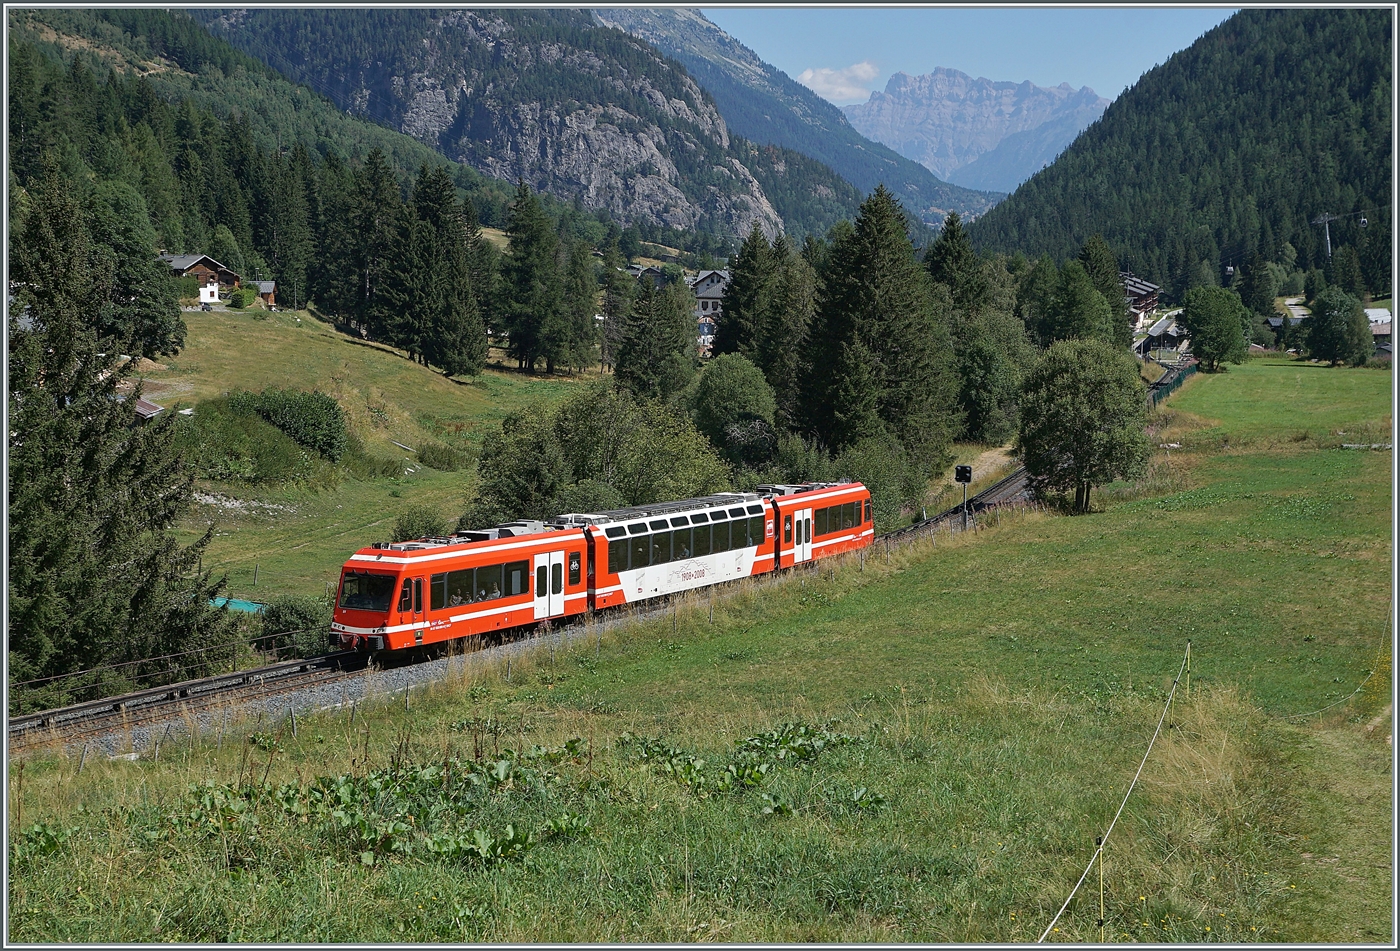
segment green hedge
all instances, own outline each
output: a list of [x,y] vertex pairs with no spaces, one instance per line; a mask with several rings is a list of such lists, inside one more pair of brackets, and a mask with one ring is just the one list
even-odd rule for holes
[[317,452],[331,462],[338,462],[347,448],[347,431],[344,413],[333,398],[318,391],[310,392],[270,388],[259,394],[242,391],[232,394],[229,399],[230,406],[237,411],[255,412],[304,448]]

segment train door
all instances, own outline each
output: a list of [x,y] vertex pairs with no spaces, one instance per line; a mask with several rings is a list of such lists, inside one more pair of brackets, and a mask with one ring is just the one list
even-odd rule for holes
[[801,563],[810,560],[812,556],[812,533],[813,509],[807,508],[795,512],[795,540],[794,563]]
[[423,579],[419,577],[410,579],[404,578],[398,609],[401,615],[401,619],[416,626],[414,633],[414,645],[420,645],[423,641],[424,610],[423,605]]
[[534,597],[534,619],[541,619],[556,616],[563,613],[564,605],[563,580],[564,552],[537,553],[534,557],[535,580]]

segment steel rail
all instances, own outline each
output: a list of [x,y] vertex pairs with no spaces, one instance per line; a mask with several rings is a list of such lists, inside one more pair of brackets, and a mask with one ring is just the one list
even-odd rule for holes
[[[190,680],[12,718],[7,721],[11,753],[57,741],[69,742],[163,719],[175,713],[203,709],[248,692],[260,696],[284,693],[315,683],[360,674],[366,656],[352,650],[274,664],[258,668]],[[976,513],[1011,500],[1025,492],[1025,470],[1021,467],[968,500],[968,507]],[[962,515],[962,504],[874,539],[885,541],[930,530]],[[631,616],[644,619],[669,611],[669,598]],[[565,634],[587,623],[587,619],[567,622],[554,633]],[[531,627],[508,639],[513,641],[539,636]]]

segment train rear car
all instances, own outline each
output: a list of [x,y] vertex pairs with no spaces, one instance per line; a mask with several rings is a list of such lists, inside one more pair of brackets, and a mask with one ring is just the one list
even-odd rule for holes
[[775,513],[777,566],[783,568],[869,546],[874,538],[873,512],[869,490],[859,482],[841,483],[810,483],[791,485],[762,485],[757,488],[770,501]]
[[593,608],[612,607],[746,577],[772,569],[774,528],[771,510],[762,497],[752,493],[722,493],[716,495],[596,513],[565,515],[551,523],[563,527],[582,527],[588,534],[590,550],[590,589]]
[[397,650],[570,616],[588,610],[587,541],[582,530],[553,527],[526,520],[483,530],[395,543],[378,543],[354,553],[343,567],[330,637],[330,646],[375,650]]

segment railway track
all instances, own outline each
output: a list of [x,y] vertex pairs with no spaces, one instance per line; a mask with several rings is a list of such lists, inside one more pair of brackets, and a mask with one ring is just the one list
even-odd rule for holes
[[[53,744],[70,745],[199,713],[218,706],[291,693],[306,688],[362,676],[368,665],[367,657],[354,651],[341,651],[313,658],[283,662],[255,669],[197,679],[8,719],[8,743],[11,754]],[[973,514],[1024,497],[1026,490],[1025,469],[1019,469],[967,500]],[[962,517],[962,504],[875,539],[887,542],[936,530]],[[664,614],[670,607],[664,602],[651,609],[629,615],[632,619]],[[559,628],[556,633],[565,638],[585,624],[577,621]],[[524,632],[519,639],[529,638],[533,632]]]

